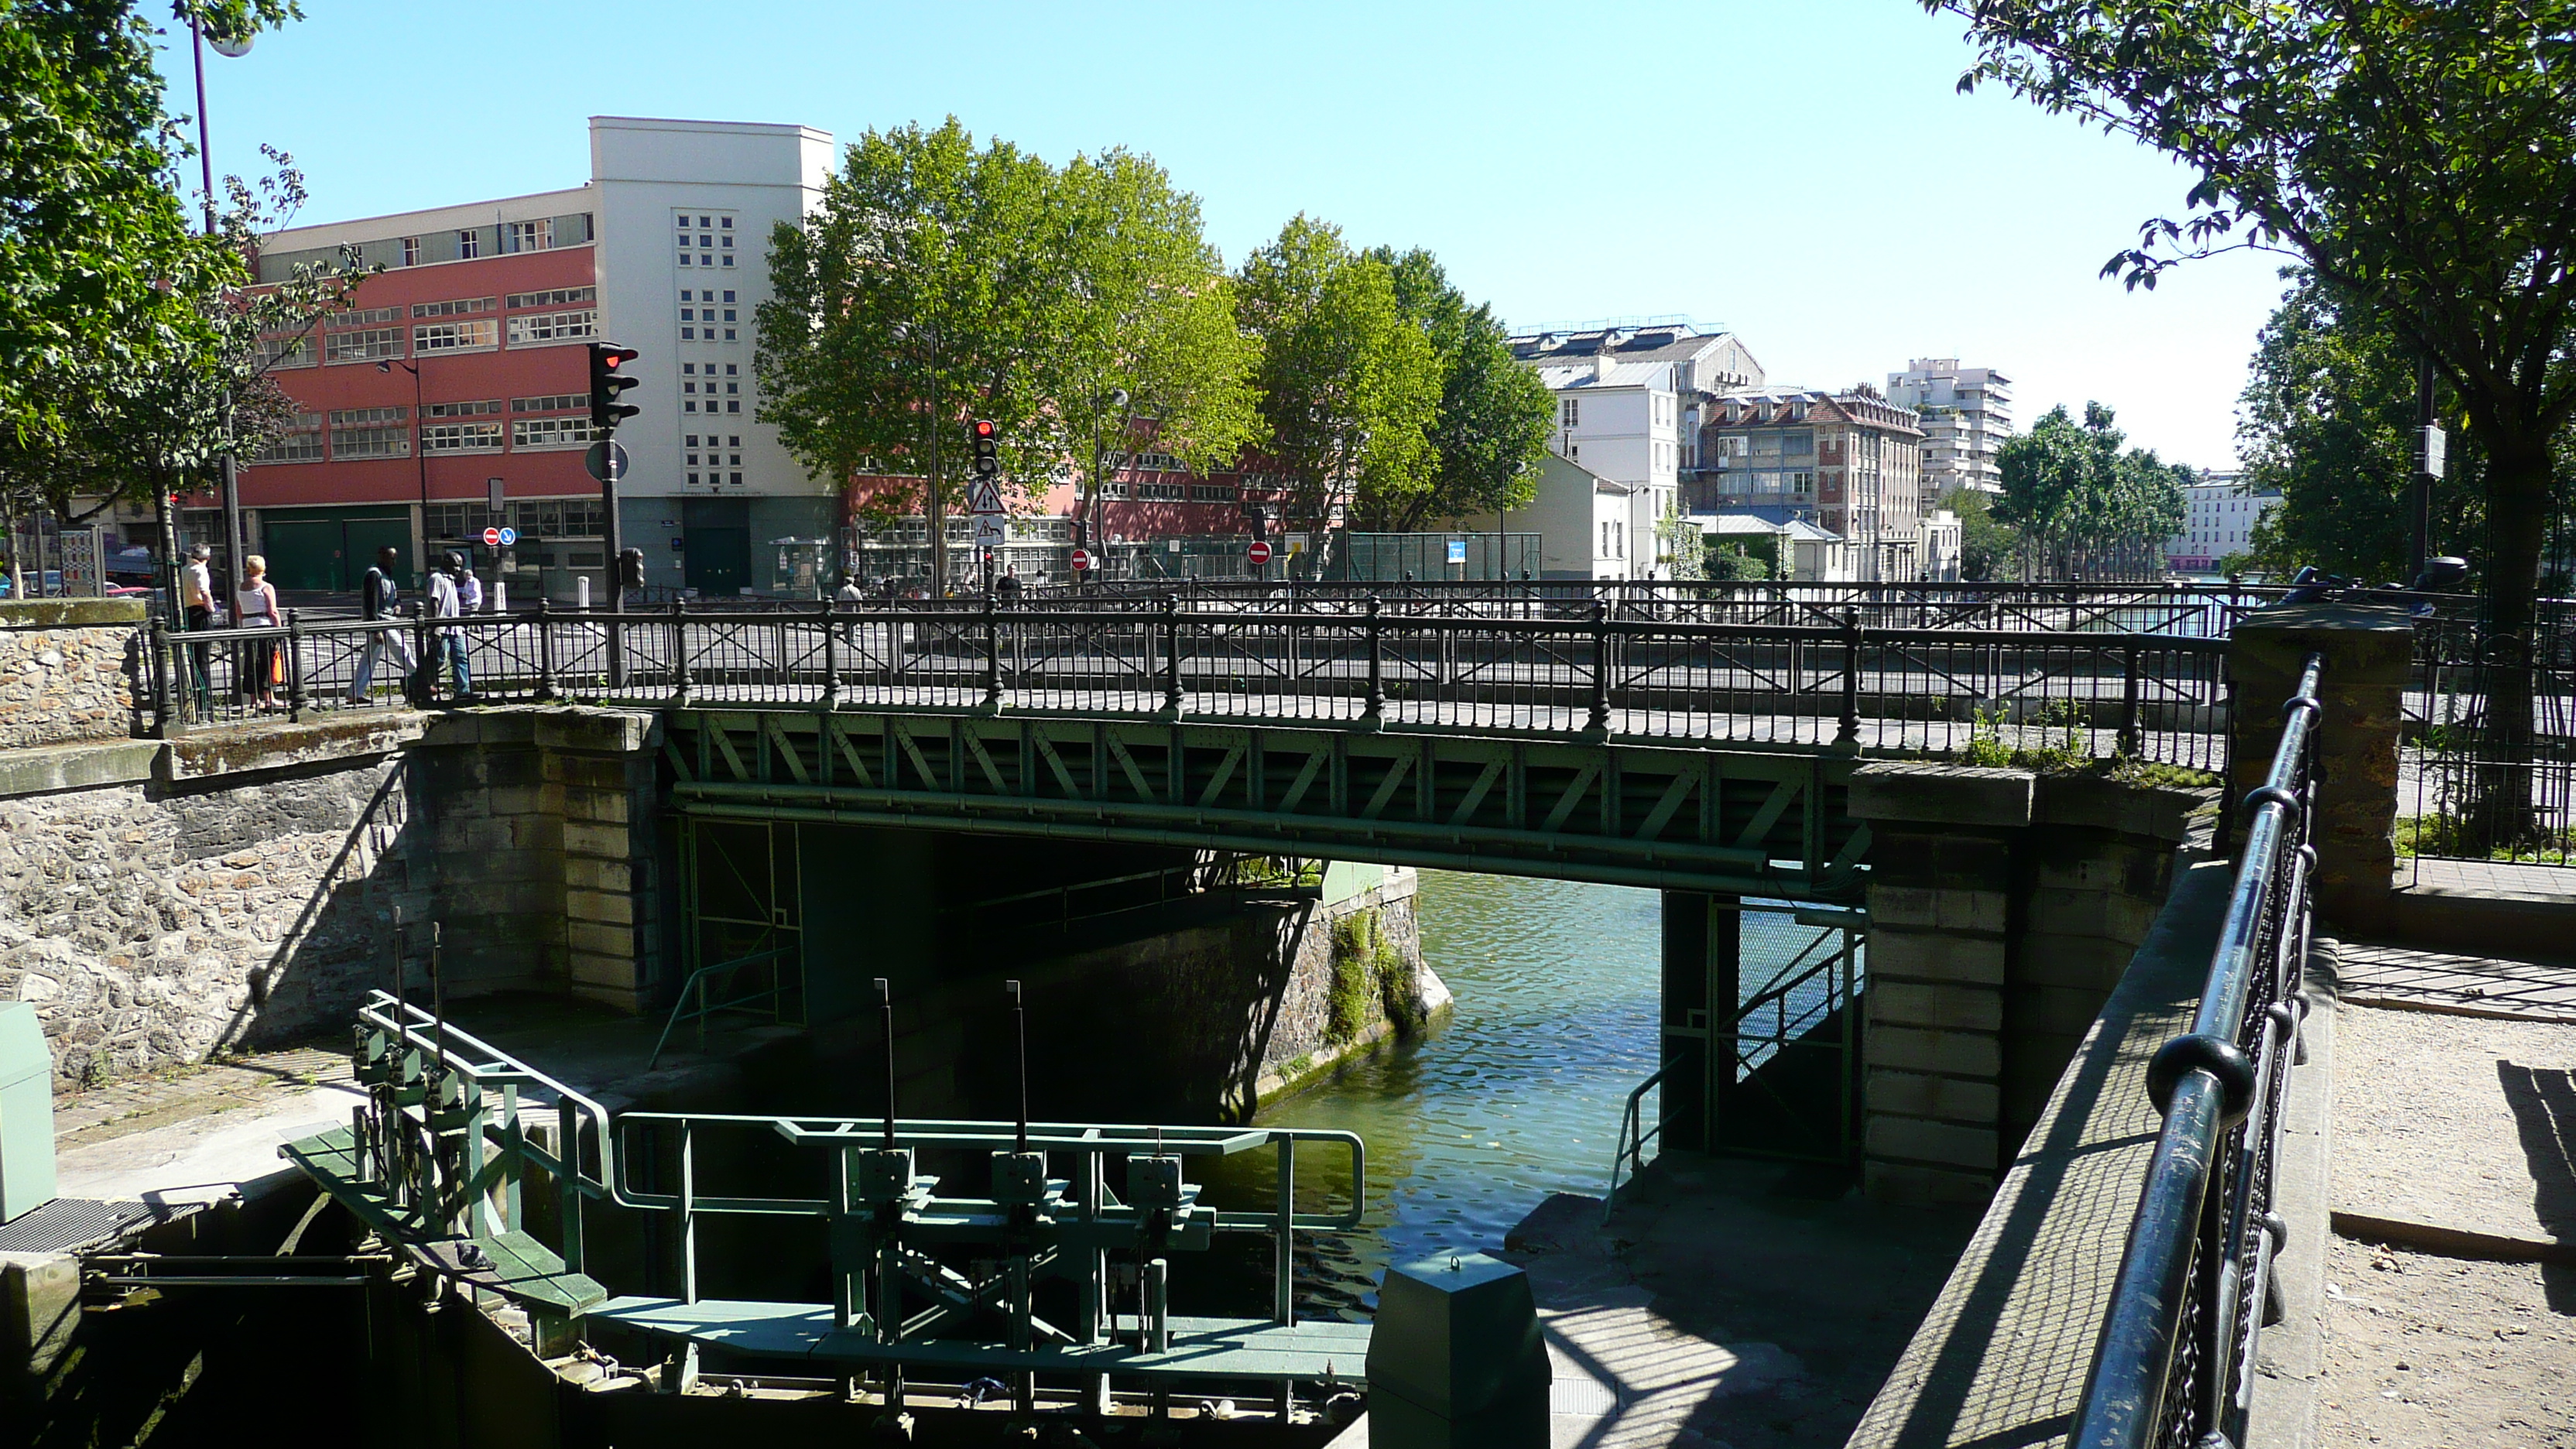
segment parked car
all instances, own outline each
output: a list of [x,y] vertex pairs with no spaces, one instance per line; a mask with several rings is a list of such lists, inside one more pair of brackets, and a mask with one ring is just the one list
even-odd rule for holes
[[[60,570],[48,570],[37,573],[31,570],[26,574],[29,597],[51,597],[60,596],[63,590],[63,578]],[[7,597],[12,587],[11,575],[5,570],[0,570],[0,597]]]
[[157,576],[157,563],[150,548],[143,546],[131,546],[110,554],[105,561],[105,575],[112,582],[119,581],[147,585],[151,584]]

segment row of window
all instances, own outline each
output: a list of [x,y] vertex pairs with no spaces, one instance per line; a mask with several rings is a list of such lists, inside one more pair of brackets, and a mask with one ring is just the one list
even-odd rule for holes
[[[330,415],[328,427],[304,426],[282,434],[256,460],[262,463],[323,462],[323,441],[327,433],[331,460],[400,458],[412,456],[413,430],[406,420],[406,408],[336,410]],[[509,449],[531,451],[587,447],[596,437],[588,416],[513,418],[505,434],[502,422],[430,422],[424,419],[419,429],[419,445],[425,454],[490,453]]]
[[[555,245],[551,218],[529,221],[504,223],[498,234],[501,252],[505,254],[550,249]],[[456,232],[458,260],[478,259],[481,255],[481,232],[475,229],[462,229]],[[422,265],[423,249],[420,237],[400,238],[401,266],[409,267]]]
[[1181,501],[1203,503],[1233,503],[1239,501],[1238,489],[1230,485],[1205,483],[1191,484],[1160,482],[1133,482],[1122,480],[1108,480],[1100,487],[1103,499],[1119,500],[1132,498],[1148,501]]
[[721,307],[704,305],[720,300],[717,290],[683,288],[679,294],[679,336],[682,341],[739,341],[739,309],[736,305],[737,292],[732,289],[721,290]]
[[721,378],[716,363],[683,362],[682,366],[681,411],[685,414],[714,413],[739,414],[742,410],[739,364],[729,363],[721,364]]
[[677,230],[677,264],[682,267],[714,267],[731,268],[736,265],[735,252],[734,218],[731,214],[674,213]]
[[519,533],[522,544],[539,539],[589,539],[603,536],[603,510],[597,498],[571,498],[565,499],[507,500],[504,510],[496,514],[485,502],[432,503],[423,518],[427,535],[438,540],[477,539],[488,527],[510,526]]
[[[396,359],[404,355],[403,330],[399,327],[344,328],[339,318],[326,323],[321,361],[336,365]],[[411,355],[494,350],[502,345],[503,327],[499,319],[470,319],[418,324],[411,328]],[[583,341],[599,335],[596,309],[515,315],[507,318],[507,344],[513,348]],[[311,334],[264,337],[261,341],[263,362],[271,369],[310,366],[314,361]],[[375,309],[359,316],[389,316],[397,309]]]

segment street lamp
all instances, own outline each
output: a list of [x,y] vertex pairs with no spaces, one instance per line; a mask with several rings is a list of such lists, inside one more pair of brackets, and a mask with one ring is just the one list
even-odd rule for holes
[[[254,39],[252,31],[217,35],[210,40],[194,5],[186,7],[191,30],[205,230],[210,238],[216,231],[214,188],[206,104],[204,53],[209,45],[228,59],[247,55]],[[225,536],[225,559],[232,587],[239,588],[242,534],[237,459],[228,447],[219,461],[221,515]],[[227,399],[226,420],[229,431],[232,409]],[[175,529],[168,536],[175,559]]]
[[427,569],[429,541],[429,494],[426,471],[425,428],[422,424],[423,414],[421,370],[417,364],[396,359],[388,359],[377,362],[376,371],[388,375],[398,366],[411,374],[415,385],[415,405],[412,411],[414,430],[413,449],[417,465],[420,506],[421,565],[424,573]]

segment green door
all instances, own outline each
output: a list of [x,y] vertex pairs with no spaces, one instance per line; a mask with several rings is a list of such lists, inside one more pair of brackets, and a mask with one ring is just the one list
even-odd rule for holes
[[750,535],[747,499],[683,499],[684,585],[708,596],[734,596],[750,585]]
[[341,518],[306,520],[264,519],[261,535],[269,582],[280,591],[337,591],[346,588],[344,527]]
[[411,588],[410,570],[411,526],[407,517],[386,518],[352,518],[345,524],[345,543],[349,587],[354,589],[369,567],[373,566],[379,549],[391,546],[399,559],[396,579],[397,587]]

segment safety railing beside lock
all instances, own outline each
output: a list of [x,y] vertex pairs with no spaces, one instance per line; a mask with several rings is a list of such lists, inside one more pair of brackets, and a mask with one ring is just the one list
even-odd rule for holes
[[2229,904],[2190,1031],[2165,1043],[2148,1066],[2147,1089],[2163,1117],[2070,1444],[2102,1449],[2130,1446],[2244,1444],[2258,1338],[2279,1293],[2274,1266],[2289,1231],[2272,1200],[2290,1072],[2301,1061],[2305,998],[2300,994],[2311,934],[2321,655],[2308,658],[2296,693],[2284,704],[2285,723],[2265,784],[2252,793]]
[[[1152,608],[808,609],[761,612],[537,613],[507,616],[152,636],[152,725],[164,733],[245,718],[244,695],[199,664],[275,647],[289,716],[458,694],[448,652],[467,661],[472,699],[802,708],[854,707],[1275,722],[1938,753],[1983,745],[2000,756],[2035,750],[2072,758],[2122,756],[2210,770],[2223,763],[2228,712],[2221,639],[2153,633],[1872,627],[1852,608],[1832,623],[1746,623],[1627,617],[1596,599],[1583,618],[1405,614],[1367,597],[1356,611],[1255,612],[1195,607],[1167,594]],[[397,652],[384,640],[405,630],[424,662],[401,682],[382,677]]]
[[[853,1155],[881,1145],[906,1151],[977,1150],[1075,1156],[1074,1201],[1086,1224],[1135,1217],[1108,1188],[1107,1158],[1128,1154],[1182,1160],[1268,1149],[1274,1154],[1276,1206],[1265,1210],[1215,1209],[1205,1219],[1211,1232],[1266,1234],[1274,1239],[1271,1316],[1280,1324],[1294,1323],[1295,1235],[1354,1232],[1361,1226],[1366,1179],[1366,1145],[1349,1131],[1269,1127],[1210,1127],[908,1119],[646,1112],[611,1114],[594,1099],[410,1003],[378,990],[357,1014],[354,1078],[370,1099],[352,1112],[357,1179],[379,1186],[404,1235],[422,1243],[491,1237],[529,1221],[523,1195],[533,1175],[543,1174],[557,1191],[556,1248],[571,1273],[588,1272],[584,1212],[591,1207],[663,1214],[677,1225],[681,1302],[699,1302],[698,1222],[719,1215],[834,1219],[868,1211],[850,1201],[850,1186],[863,1176]],[[698,1176],[701,1142],[718,1133],[756,1135],[831,1149],[838,1196],[757,1196],[704,1191]],[[1327,1181],[1347,1185],[1347,1199],[1331,1212],[1297,1211],[1298,1147],[1326,1143],[1343,1155]],[[1091,1341],[1123,1329],[1102,1274],[1094,1274],[1083,1320],[1073,1331]],[[995,1206],[989,1201],[923,1192],[918,1207],[954,1222]],[[1149,1342],[1170,1340],[1169,1303],[1150,1294],[1131,1326]],[[677,1188],[637,1180],[636,1163],[675,1163]],[[863,1273],[863,1265],[835,1261],[836,1278]],[[551,1146],[530,1124],[554,1118]]]

